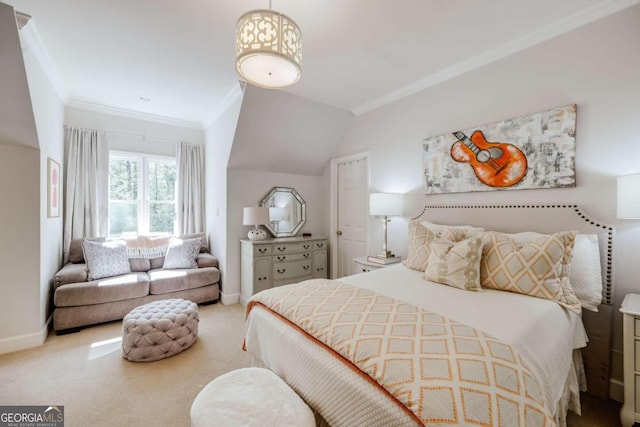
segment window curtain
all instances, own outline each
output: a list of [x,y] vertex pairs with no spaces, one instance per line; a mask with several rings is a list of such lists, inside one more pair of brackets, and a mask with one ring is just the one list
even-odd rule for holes
[[178,146],[177,161],[176,210],[177,214],[176,229],[176,234],[188,234],[204,232],[204,163],[203,148],[201,145],[182,142]]
[[71,240],[86,237],[103,237],[107,235],[108,229],[108,184],[109,150],[106,132],[96,130],[65,127],[65,147],[66,155],[64,237],[63,242],[64,246],[65,262],[67,261]]

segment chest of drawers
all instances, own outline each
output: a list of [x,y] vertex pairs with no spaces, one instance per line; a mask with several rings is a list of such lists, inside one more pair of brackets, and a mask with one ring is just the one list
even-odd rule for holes
[[328,240],[323,237],[311,238],[297,237],[280,238],[257,241],[241,240],[241,294],[240,301],[244,306],[250,297],[256,293],[269,288],[298,282],[314,278],[326,278],[328,271],[327,258]]
[[640,421],[640,295],[636,294],[627,294],[624,299],[619,310],[623,313],[623,343],[624,393],[624,404],[621,410],[621,419],[623,427],[630,427]]

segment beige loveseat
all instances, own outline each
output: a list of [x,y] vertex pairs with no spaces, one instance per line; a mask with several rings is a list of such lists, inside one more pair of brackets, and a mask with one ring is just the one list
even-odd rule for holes
[[[201,249],[196,259],[198,267],[187,269],[163,269],[164,257],[150,258],[129,258],[131,273],[88,281],[88,270],[83,256],[81,239],[74,240],[69,251],[69,261],[55,276],[53,325],[58,334],[77,331],[83,326],[121,319],[134,308],[151,301],[174,298],[182,298],[198,303],[216,302],[219,297],[219,273],[217,259],[208,253],[204,237]],[[136,241],[128,241],[126,246],[130,246]]]

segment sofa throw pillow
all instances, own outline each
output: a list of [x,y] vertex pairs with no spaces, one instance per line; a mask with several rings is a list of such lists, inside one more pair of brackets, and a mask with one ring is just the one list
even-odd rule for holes
[[82,243],[85,240],[103,243],[106,239],[103,237],[99,237],[95,238],[83,238],[73,239],[70,243],[69,251],[68,256],[68,261],[75,264],[85,263],[85,260],[83,252]]
[[409,224],[409,243],[407,259],[403,261],[403,265],[411,269],[424,272],[427,266],[430,253],[431,253],[431,242],[438,237],[456,242],[466,238],[466,231],[458,229],[447,229],[438,234],[423,225],[418,221],[413,220]]
[[198,267],[196,259],[201,247],[201,238],[184,239],[178,238],[171,238],[169,244],[166,255],[164,260],[163,269],[197,268]]
[[437,238],[431,244],[431,251],[425,273],[425,279],[464,290],[477,291],[481,290],[480,279],[480,264],[483,246],[482,238],[479,236],[475,236],[456,242],[450,240]]
[[178,237],[182,239],[200,238],[201,242],[200,253],[207,253],[208,249],[207,238],[204,232],[199,232],[201,233],[197,233],[182,235]]
[[126,242],[122,240],[99,242],[84,240],[82,245],[84,256],[87,265],[88,275],[88,280],[93,280],[125,274],[131,273],[129,262],[126,250]]
[[571,262],[576,232],[568,231],[545,235],[525,243],[519,243],[507,234],[496,232],[485,232],[484,245],[480,270],[482,287],[513,292],[551,300],[556,302],[572,311],[580,313],[581,309],[579,301],[570,285],[568,277],[569,266]]

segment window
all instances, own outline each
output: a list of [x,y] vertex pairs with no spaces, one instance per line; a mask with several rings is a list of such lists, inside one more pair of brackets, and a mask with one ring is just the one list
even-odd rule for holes
[[175,158],[116,152],[111,151],[110,155],[109,170],[109,237],[119,237],[125,234],[152,234],[173,233],[175,220],[175,197],[176,163]]

